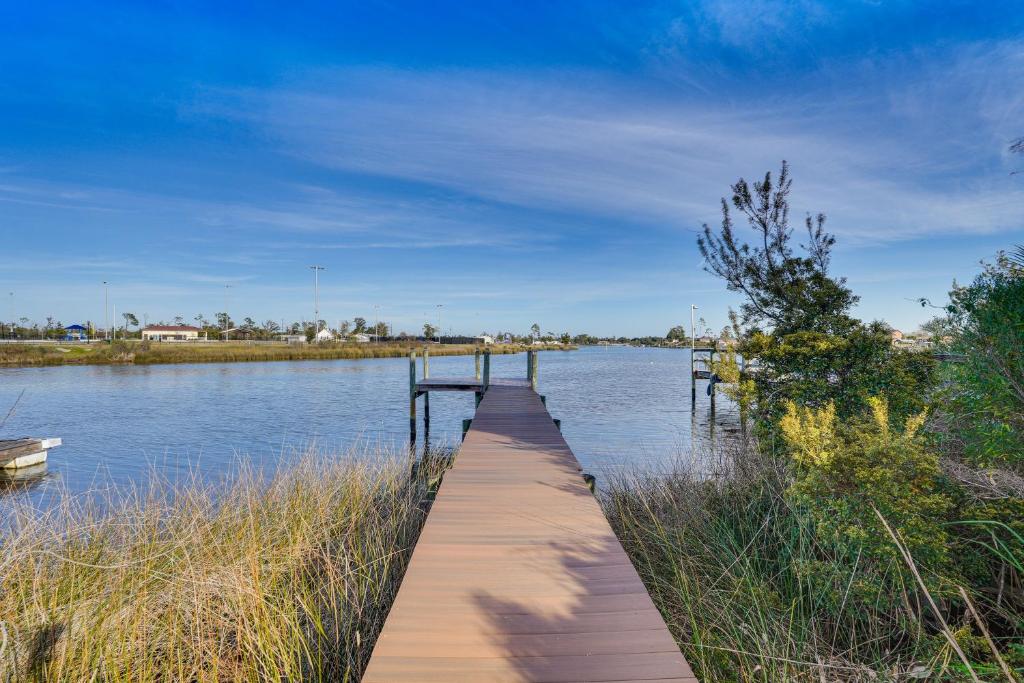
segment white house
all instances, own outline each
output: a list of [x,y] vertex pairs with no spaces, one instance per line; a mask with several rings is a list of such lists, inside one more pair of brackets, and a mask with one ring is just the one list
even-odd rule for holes
[[357,333],[350,336],[350,340],[359,343],[369,343],[371,340],[371,336],[367,334],[361,333]]
[[336,337],[330,330],[325,328],[321,330],[317,333],[315,337],[315,341],[319,343],[322,342],[327,342],[334,341]]
[[492,336],[482,334],[478,336],[474,337],[474,341],[478,343],[486,345],[493,344],[494,340]]
[[154,325],[146,327],[142,330],[141,335],[143,340],[164,341],[194,341],[198,339],[201,331],[199,328],[191,326],[180,326]]

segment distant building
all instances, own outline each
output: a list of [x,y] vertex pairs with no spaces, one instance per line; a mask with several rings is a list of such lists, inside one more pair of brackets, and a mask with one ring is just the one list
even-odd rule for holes
[[278,336],[281,340],[289,344],[307,344],[306,334],[282,334]]
[[141,333],[142,339],[156,341],[191,341],[198,340],[201,329],[191,326],[177,326],[155,325],[144,328]]
[[361,333],[357,333],[352,335],[351,335],[349,339],[357,343],[369,343],[371,340],[371,336],[367,334]]
[[904,336],[901,330],[896,329],[891,330],[891,339],[894,344],[899,341],[903,340]]
[[486,345],[493,344],[494,340],[492,336],[486,335],[480,335],[475,337],[474,336],[474,341],[478,343]]
[[336,338],[334,334],[330,330],[325,328],[319,331],[315,336],[315,341],[319,343],[326,342],[334,341]]
[[67,341],[82,341],[88,339],[88,329],[81,325],[76,324],[65,327],[65,335],[64,339]]

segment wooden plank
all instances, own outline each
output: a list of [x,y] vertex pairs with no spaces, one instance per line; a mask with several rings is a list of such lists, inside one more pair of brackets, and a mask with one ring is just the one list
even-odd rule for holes
[[[646,590],[581,476],[579,464],[528,381],[504,383],[494,379],[484,394],[454,467],[446,474],[364,676],[363,681],[696,681]],[[438,387],[479,381],[430,378]]]
[[23,439],[4,440],[0,440],[0,467],[15,460],[20,457],[28,455],[33,455],[40,452],[45,449],[43,445],[43,440],[39,439],[21,438]]

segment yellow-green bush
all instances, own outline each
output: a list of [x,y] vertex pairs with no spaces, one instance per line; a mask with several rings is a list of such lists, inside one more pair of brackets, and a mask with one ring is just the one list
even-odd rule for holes
[[[915,585],[899,552],[878,516],[887,519],[917,563],[937,573],[948,568],[947,532],[944,524],[953,501],[943,489],[938,457],[927,449],[921,430],[926,414],[914,415],[898,428],[890,424],[888,407],[884,398],[869,398],[870,414],[840,423],[832,403],[818,409],[788,405],[779,426],[794,460],[794,478],[787,496],[810,516],[819,538],[848,559],[850,569],[860,566],[859,578],[849,588],[861,598],[895,603],[907,600]],[[928,589],[942,591],[942,581],[930,577]],[[821,570],[812,561],[806,571]],[[927,577],[939,576],[927,571]]]

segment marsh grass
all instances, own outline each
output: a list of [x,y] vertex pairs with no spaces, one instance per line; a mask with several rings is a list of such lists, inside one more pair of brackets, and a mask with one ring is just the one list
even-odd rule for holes
[[[970,636],[971,616],[960,615],[946,624],[942,612],[951,609],[945,600],[936,605],[928,591],[912,583],[901,589],[908,601],[895,609],[889,596],[864,597],[862,588],[869,583],[865,558],[858,563],[817,537],[810,522],[784,495],[790,481],[783,463],[743,447],[721,471],[692,470],[684,465],[668,476],[618,476],[600,493],[604,510],[698,678],[704,681],[840,681],[933,680],[1013,680],[999,654],[991,662],[995,643]],[[970,598],[959,588],[972,616],[977,617]],[[973,647],[965,661],[961,647]]]
[[[0,344],[0,367],[78,364],[176,364],[185,363],[352,359],[401,357],[422,348],[423,344],[393,343],[372,344],[338,343],[297,345],[277,344],[259,344],[240,342],[214,343],[151,343],[119,340],[111,344],[99,342],[91,345],[13,344]],[[478,346],[447,344],[429,346],[432,356],[472,355]],[[497,355],[523,352],[528,347],[516,345],[490,345],[487,349]],[[567,350],[575,347],[537,347],[546,350]]]
[[121,491],[102,500],[67,497],[46,513],[15,506],[0,548],[0,681],[254,681],[357,681],[393,599],[425,515],[427,489],[438,473],[432,464],[411,479],[408,459],[389,457],[325,459],[311,454],[290,468],[266,477],[247,469],[223,486],[193,481],[170,492],[156,484],[148,491]]

